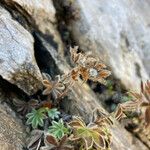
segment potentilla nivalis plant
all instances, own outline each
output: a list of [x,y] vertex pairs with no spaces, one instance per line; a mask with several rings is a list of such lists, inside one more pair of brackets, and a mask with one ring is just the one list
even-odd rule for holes
[[75,71],[74,69],[74,74],[72,74],[77,76],[74,77],[73,75],[73,79],[78,76],[80,75],[85,82],[89,79],[90,80],[94,81],[95,82],[99,82],[103,84],[105,84],[106,83],[105,78],[108,78],[106,77],[110,76],[111,72],[106,69],[106,65],[102,63],[101,63],[99,59],[91,55],[82,54],[80,51],[78,54],[78,46],[77,46],[73,48],[70,48],[71,58],[73,62],[77,64],[77,67]]

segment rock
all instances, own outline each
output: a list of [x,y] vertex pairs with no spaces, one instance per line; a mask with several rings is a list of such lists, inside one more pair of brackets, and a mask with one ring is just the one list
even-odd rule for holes
[[39,30],[50,40],[48,41],[54,41],[52,42],[56,44],[55,45],[60,52],[61,54],[63,50],[63,45],[59,34],[57,30],[57,25],[56,12],[54,7],[53,4],[52,0],[44,0],[40,1],[30,0],[4,0],[6,5],[7,5],[13,9],[13,7],[17,7],[16,8],[19,12],[20,10],[22,15],[29,14],[24,17],[30,21],[28,22],[32,23],[34,22],[36,27]]
[[[15,116],[15,112],[5,103],[4,102],[7,99],[4,94],[2,90],[0,88],[0,150],[23,150],[23,148],[25,145],[26,135],[25,128],[22,123],[20,119],[19,119]],[[2,102],[3,101],[3,104]]]
[[112,135],[112,140],[113,142],[111,146],[112,146],[112,150],[148,150],[149,148],[144,145],[141,141],[134,136],[132,136],[132,134],[123,129],[120,125],[116,123],[111,129]]
[[38,91],[41,87],[41,83],[42,79],[41,74],[35,60],[33,46],[34,41],[33,38],[30,33],[25,30],[20,24],[12,19],[8,12],[1,7],[0,8],[0,58],[0,74],[3,78],[11,83],[16,85],[26,93],[30,95],[31,95]]
[[80,19],[70,20],[70,21],[68,26],[73,37],[81,49],[86,51],[90,51],[101,58],[111,69],[115,77],[120,80],[123,85],[128,89],[139,90],[140,81],[144,80],[149,78],[148,74],[150,74],[150,64],[149,66],[150,58],[150,45],[149,41],[150,37],[150,30],[149,23],[150,25],[149,13],[150,5],[147,0],[140,1],[140,0],[135,1],[125,0],[114,0],[110,1],[102,0],[77,0],[73,2],[74,8],[80,11]]

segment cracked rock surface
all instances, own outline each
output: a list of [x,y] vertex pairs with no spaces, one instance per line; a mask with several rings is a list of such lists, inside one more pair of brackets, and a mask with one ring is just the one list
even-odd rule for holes
[[36,61],[34,55],[33,45],[34,41],[33,38],[30,33],[23,28],[20,24],[12,19],[10,15],[7,11],[0,7],[0,74],[2,78],[10,82],[11,83],[16,85],[26,93],[30,95],[31,95],[38,91],[41,87],[41,81],[42,79],[40,71],[36,63]]
[[18,119],[13,118],[11,114],[7,114],[9,113],[5,110],[6,108],[2,105],[0,103],[0,149],[3,150],[22,150],[25,143],[24,144],[25,138],[25,131],[22,124],[17,120]]
[[57,49],[62,53],[63,44],[59,35],[59,33],[57,30],[57,26],[56,11],[53,5],[53,4],[52,0],[40,0],[42,1],[36,0],[4,0],[6,4],[10,7],[15,8],[24,15],[25,15],[26,18],[30,23],[35,25],[38,30],[42,33],[48,38],[50,37],[57,45]]

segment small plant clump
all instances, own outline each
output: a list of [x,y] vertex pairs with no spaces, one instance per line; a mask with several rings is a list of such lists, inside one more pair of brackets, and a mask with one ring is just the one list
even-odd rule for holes
[[66,134],[69,134],[69,129],[68,128],[64,126],[64,123],[62,119],[61,118],[58,122],[54,121],[52,121],[52,126],[49,127],[48,132],[54,136],[55,138],[60,139]]
[[72,140],[79,140],[77,141],[82,140],[79,142],[83,143],[81,145],[81,147],[84,149],[88,150],[92,148],[99,149],[105,149],[109,147],[110,147],[110,139],[107,137],[109,136],[107,132],[105,130],[105,126],[101,126],[93,122],[94,123],[89,123],[87,126],[82,119],[76,118],[68,124],[72,127],[73,131],[73,135]]
[[17,107],[17,111],[26,116],[27,121],[26,122],[32,131],[28,142],[27,148],[30,150],[36,149],[37,150],[106,150],[111,149],[111,133],[108,128],[113,125],[115,120],[119,121],[127,116],[127,112],[132,112],[138,109],[144,109],[143,117],[145,124],[145,128],[150,128],[150,82],[148,81],[145,85],[141,84],[141,93],[129,92],[130,96],[125,98],[129,100],[125,102],[118,105],[116,111],[110,114],[106,114],[100,111],[101,115],[94,118],[94,113],[93,116],[93,120],[87,124],[78,116],[74,117],[71,121],[67,122],[62,116],[61,118],[61,112],[54,106],[53,102],[57,102],[59,104],[58,100],[62,99],[66,95],[68,91],[79,79],[83,79],[83,83],[89,80],[101,83],[106,85],[106,78],[112,73],[106,69],[106,65],[102,63],[99,59],[91,55],[85,54],[78,52],[78,46],[70,48],[71,60],[75,63],[75,67],[66,74],[56,76],[53,81],[51,77],[48,73],[43,73],[43,83],[44,89],[42,94],[48,96],[48,100],[43,101],[41,100],[31,100],[27,102],[18,101],[14,101],[14,105]]
[[41,147],[41,150],[73,150],[73,146],[70,145],[69,142],[67,135],[65,135],[60,139],[59,140],[55,137],[49,134],[45,136],[44,140],[45,146]]
[[134,133],[138,133],[137,132],[141,134],[149,140],[150,140],[150,81],[148,81],[144,84],[145,83],[141,82],[141,91],[140,93],[134,92],[129,92],[129,97],[132,99],[124,103],[118,105],[117,109],[116,110],[114,114],[113,112],[114,117],[119,121],[124,118],[128,116],[128,115],[133,112],[137,112],[138,115],[132,119],[130,119],[130,123],[128,124],[132,124],[136,127],[133,130]]
[[38,128],[36,127],[41,126],[41,128],[44,124],[44,120],[46,117],[45,113],[46,109],[45,108],[41,108],[37,110],[33,109],[32,112],[27,114],[26,117],[28,118],[27,123],[29,126],[31,124],[33,128]]

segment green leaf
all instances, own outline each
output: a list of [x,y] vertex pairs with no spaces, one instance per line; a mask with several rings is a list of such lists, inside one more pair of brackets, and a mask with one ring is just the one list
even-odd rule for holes
[[52,126],[50,126],[48,132],[50,133],[55,137],[59,139],[61,139],[64,135],[69,133],[69,129],[68,128],[64,126],[64,123],[62,119],[61,118],[58,122],[54,121],[52,121]]
[[56,110],[58,109],[54,108],[52,109],[50,109],[46,112],[48,112],[48,116],[52,119],[59,118],[60,112]]
[[93,123],[91,124],[86,125],[83,121],[82,119],[76,118],[74,120],[69,123],[69,124],[72,128],[73,132],[73,139],[79,139],[83,140],[81,142],[81,147],[83,146],[88,150],[89,150],[95,146],[96,146],[96,149],[102,149],[100,148],[105,149],[106,147],[106,141],[108,141],[108,145],[110,140],[107,138],[111,138],[109,137],[108,137],[107,133],[106,133],[102,130],[103,128],[102,126],[98,126],[98,125]]
[[29,125],[31,124],[33,128],[37,128],[39,126],[43,127],[42,126],[44,125],[44,121],[43,121],[46,117],[46,115],[44,114],[46,111],[46,109],[41,108],[37,110],[33,109],[32,112],[27,114],[26,117],[28,118],[26,123]]

